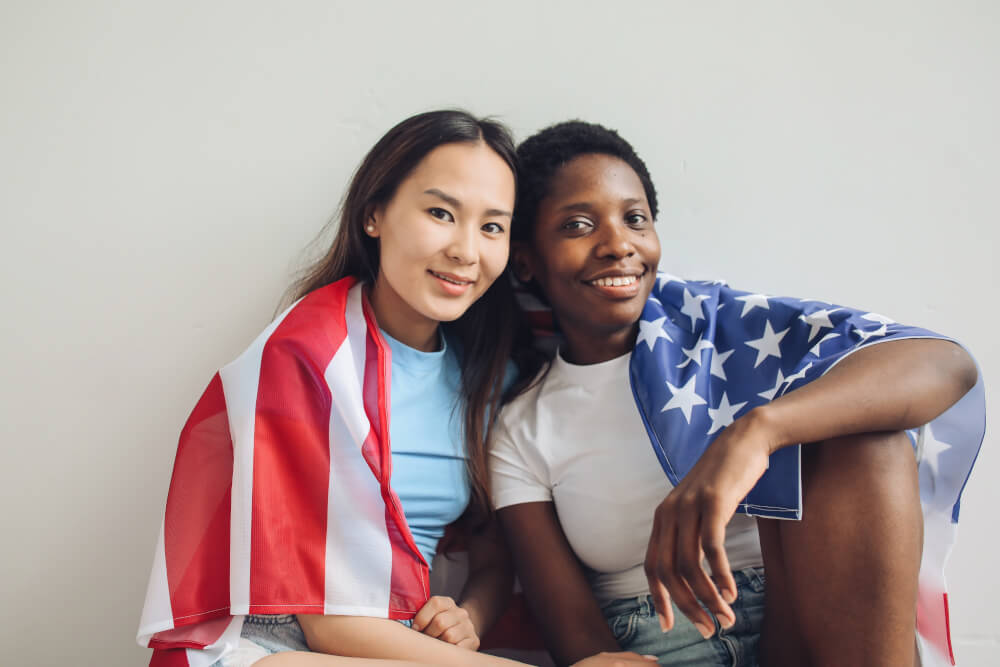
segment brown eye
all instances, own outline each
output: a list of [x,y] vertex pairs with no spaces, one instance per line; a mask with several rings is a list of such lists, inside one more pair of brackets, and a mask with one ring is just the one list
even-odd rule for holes
[[562,225],[562,229],[572,232],[585,232],[594,226],[590,221],[583,219],[572,219],[567,221]]
[[428,209],[428,213],[432,216],[443,221],[454,222],[454,218],[450,212],[445,209],[438,207],[433,207]]
[[645,223],[647,219],[645,215],[640,213],[630,213],[625,218],[628,225],[634,226],[640,226]]
[[496,235],[504,233],[504,227],[498,223],[490,222],[483,225],[481,229],[485,232],[492,235]]

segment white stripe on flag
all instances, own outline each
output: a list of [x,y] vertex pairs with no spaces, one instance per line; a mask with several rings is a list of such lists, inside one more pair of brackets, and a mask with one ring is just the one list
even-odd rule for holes
[[140,645],[147,646],[150,638],[157,632],[174,628],[172,621],[173,617],[167,577],[164,534],[164,523],[161,519],[161,522],[151,575],[148,584],[138,635],[138,641]]
[[360,451],[372,428],[364,411],[362,380],[366,362],[367,328],[363,313],[360,287],[349,291],[346,311],[347,339],[338,349],[324,374],[333,400],[329,430],[330,448],[330,468],[326,541],[324,614],[351,614],[388,617],[392,567],[392,552],[385,521],[385,508],[379,484]]
[[230,613],[235,616],[249,614],[253,475],[255,413],[263,350],[269,338],[285,317],[299,302],[295,302],[265,329],[242,355],[219,371],[225,398],[234,455],[232,486],[230,525]]
[[209,667],[227,654],[238,648],[244,617],[235,615],[230,621],[228,625],[218,640],[202,649],[186,649],[186,655],[189,667]]

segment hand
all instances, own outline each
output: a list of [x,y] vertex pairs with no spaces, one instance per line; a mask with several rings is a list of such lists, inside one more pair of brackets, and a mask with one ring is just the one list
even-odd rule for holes
[[613,652],[615,653],[601,652],[603,653],[588,657],[571,665],[571,667],[627,667],[631,665],[645,665],[656,664],[657,660],[656,656],[648,655],[640,655],[633,652]]
[[474,651],[479,650],[480,640],[467,610],[457,605],[452,598],[444,596],[432,596],[418,612],[413,620],[412,629],[454,645]]
[[[670,598],[706,639],[714,633],[714,623],[699,601],[717,617],[721,626],[728,629],[736,620],[729,604],[736,600],[737,593],[724,545],[726,527],[741,501],[767,469],[769,456],[776,442],[760,410],[751,412],[730,424],[711,444],[691,470],[656,509],[644,566],[651,594],[664,632],[671,629],[674,621]],[[707,558],[711,573],[711,580],[702,566],[703,558]]]

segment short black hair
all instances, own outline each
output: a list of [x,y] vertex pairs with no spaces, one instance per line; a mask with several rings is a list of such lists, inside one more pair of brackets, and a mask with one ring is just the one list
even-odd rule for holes
[[656,192],[645,164],[630,144],[615,131],[598,124],[574,120],[555,124],[540,131],[522,142],[516,150],[519,163],[517,197],[512,231],[514,240],[528,242],[532,240],[538,206],[549,192],[552,178],[557,171],[576,157],[589,154],[604,154],[620,159],[633,169],[642,183],[652,216],[656,218],[658,210]]

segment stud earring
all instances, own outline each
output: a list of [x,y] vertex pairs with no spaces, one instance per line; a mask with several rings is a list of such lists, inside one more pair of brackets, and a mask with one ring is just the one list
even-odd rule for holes
[[375,231],[375,227],[374,225],[369,223],[365,226],[365,230],[369,233],[374,233]]

